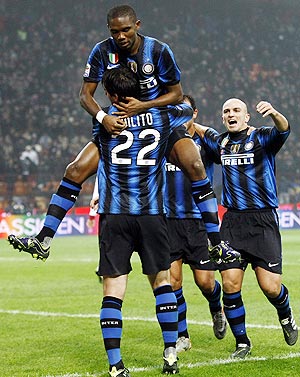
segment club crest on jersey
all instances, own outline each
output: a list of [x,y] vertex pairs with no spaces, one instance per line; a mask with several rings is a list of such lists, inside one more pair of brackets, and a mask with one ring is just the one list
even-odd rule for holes
[[144,74],[152,74],[154,71],[154,65],[150,63],[146,63],[142,66],[142,70]]
[[117,53],[109,53],[108,58],[109,58],[109,62],[113,64],[114,64],[118,63],[119,59],[119,57]]
[[235,153],[234,154],[238,153],[238,152],[240,148],[240,144],[235,144],[231,146],[230,149],[231,153]]
[[245,151],[248,151],[252,149],[254,145],[254,143],[255,142],[251,141],[247,143],[246,143],[244,147]]
[[134,61],[129,61],[127,64],[130,69],[135,73],[137,72],[137,63]]

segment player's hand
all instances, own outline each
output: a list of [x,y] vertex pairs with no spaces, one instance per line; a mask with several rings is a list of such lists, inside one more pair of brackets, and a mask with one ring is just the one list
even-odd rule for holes
[[123,117],[130,117],[145,111],[149,108],[145,106],[145,102],[137,100],[136,98],[130,97],[125,97],[126,102],[125,102],[114,103],[114,106],[120,111],[112,113],[114,114]]
[[90,208],[94,210],[96,213],[98,209],[99,197],[95,197],[91,199],[90,204]]
[[118,135],[127,127],[125,122],[124,121],[124,120],[119,117],[111,115],[107,115],[103,118],[102,123],[108,133],[112,135]]
[[266,117],[270,115],[274,115],[274,117],[277,113],[277,112],[269,102],[264,101],[261,101],[257,104],[256,108],[257,112],[263,115],[262,116],[262,117]]

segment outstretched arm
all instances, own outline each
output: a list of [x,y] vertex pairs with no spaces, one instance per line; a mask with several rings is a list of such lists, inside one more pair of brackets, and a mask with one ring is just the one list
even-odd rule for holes
[[258,113],[262,114],[263,118],[264,117],[270,116],[274,122],[275,126],[279,132],[284,132],[288,130],[289,128],[288,120],[286,119],[284,115],[277,111],[270,103],[265,101],[262,101],[257,104],[256,108]]

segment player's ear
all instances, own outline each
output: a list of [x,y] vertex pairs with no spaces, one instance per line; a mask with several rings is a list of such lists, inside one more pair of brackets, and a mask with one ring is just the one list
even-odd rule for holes
[[141,21],[139,20],[138,19],[135,23],[136,30],[139,30],[141,25]]
[[245,119],[246,123],[248,123],[250,119],[250,115],[251,114],[247,113]]

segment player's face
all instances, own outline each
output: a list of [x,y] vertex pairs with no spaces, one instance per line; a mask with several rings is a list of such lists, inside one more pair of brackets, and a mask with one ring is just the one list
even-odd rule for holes
[[138,45],[139,47],[139,42],[138,31],[140,27],[140,22],[138,19],[135,23],[130,17],[126,16],[127,17],[120,17],[111,19],[108,25],[109,30],[111,35],[120,49],[124,50],[131,54],[137,53]]
[[250,117],[247,111],[247,108],[244,102],[238,99],[230,99],[224,103],[223,107],[222,114],[223,123],[229,132],[235,133],[243,130],[248,127],[247,121],[249,121]]

